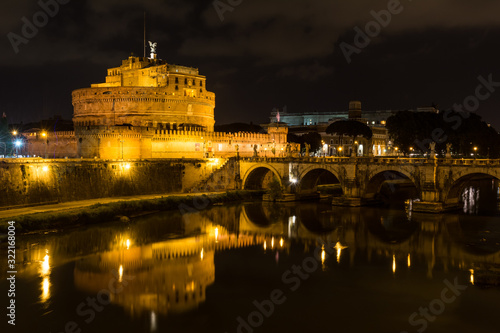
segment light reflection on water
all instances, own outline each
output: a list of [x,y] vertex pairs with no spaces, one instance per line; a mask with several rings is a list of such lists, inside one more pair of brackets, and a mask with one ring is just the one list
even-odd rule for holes
[[[500,264],[500,228],[497,224],[498,217],[478,217],[452,214],[446,215],[430,215],[413,213],[410,221],[405,212],[372,208],[341,208],[319,203],[279,204],[254,203],[214,207],[201,213],[179,214],[166,213],[144,217],[127,224],[111,224],[55,235],[24,237],[19,243],[22,255],[19,272],[22,277],[38,276],[42,291],[40,299],[45,305],[55,311],[62,306],[60,298],[54,298],[52,281],[55,269],[71,265],[72,271],[57,279],[59,289],[76,291],[94,297],[115,278],[123,291],[110,295],[111,304],[125,311],[130,321],[147,317],[149,331],[161,331],[161,319],[182,314],[197,314],[205,302],[216,303],[218,295],[208,292],[225,281],[224,275],[227,270],[226,260],[261,261],[270,256],[279,268],[287,262],[300,262],[300,256],[309,254],[319,247],[321,270],[325,274],[342,274],[341,267],[375,267],[399,280],[410,274],[419,274],[424,271],[422,282],[448,271],[465,272],[471,285],[498,282],[498,275],[489,268]],[[326,244],[335,244],[331,259],[325,252]],[[251,282],[245,289],[259,289],[259,281]],[[32,270],[30,263],[39,263],[37,272]],[[217,275],[218,267],[223,270]]]

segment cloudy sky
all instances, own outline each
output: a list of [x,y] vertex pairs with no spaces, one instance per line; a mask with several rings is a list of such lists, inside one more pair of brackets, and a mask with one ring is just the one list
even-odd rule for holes
[[[172,63],[196,67],[208,78],[208,89],[216,93],[216,122],[220,124],[238,121],[261,123],[267,121],[272,108],[287,106],[289,112],[327,111],[346,110],[349,100],[362,100],[364,110],[391,109],[410,109],[437,104],[441,110],[466,102],[473,106],[480,76],[500,82],[499,60],[500,56],[500,0],[403,0],[399,3],[374,0],[218,0],[59,0],[59,9],[49,6],[52,11],[45,23],[40,4],[35,1],[17,0],[3,6],[1,16],[0,71],[1,75],[0,108],[14,122],[43,119],[55,115],[72,116],[71,91],[104,80],[107,68],[117,66],[132,53],[143,55],[143,12],[147,13],[147,39],[158,42],[159,57]],[[500,88],[492,84],[489,91],[484,88],[476,112],[500,130]],[[41,26],[34,32],[22,27],[35,19]],[[374,13],[378,13],[388,23],[383,26],[375,22]],[[357,31],[368,32],[368,41],[360,37]],[[345,56],[346,50],[351,50],[349,63]],[[41,0],[50,4],[56,0]]]

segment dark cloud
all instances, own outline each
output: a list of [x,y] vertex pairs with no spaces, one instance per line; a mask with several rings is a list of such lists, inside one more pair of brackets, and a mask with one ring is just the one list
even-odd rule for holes
[[[32,18],[40,8],[36,1],[21,0],[5,5],[0,22],[1,39],[0,68],[3,80],[0,95],[0,110],[19,120],[62,114],[70,118],[72,111],[70,95],[72,90],[104,80],[106,68],[117,65],[132,52],[143,54],[143,12],[147,12],[148,39],[157,41],[159,56],[168,61],[200,68],[201,73],[208,76],[208,85],[217,95],[216,115],[218,123],[234,121],[264,122],[273,107],[287,104],[289,110],[300,111],[345,109],[349,99],[361,99],[366,109],[386,109],[411,108],[437,103],[443,108],[450,107],[474,92],[478,76],[492,73],[500,82],[497,60],[500,56],[497,45],[500,35],[499,19],[500,2],[491,0],[470,1],[464,0],[401,0],[402,11],[358,54],[352,54],[352,64],[347,63],[339,46],[343,42],[353,45],[355,34],[354,27],[364,28],[373,18],[371,12],[387,9],[388,1],[370,0],[347,1],[335,0],[244,0],[231,11],[226,11],[222,22],[212,1],[186,0],[75,0],[61,6],[58,13],[27,44],[19,46],[19,53],[15,53],[7,37],[8,32],[21,33],[22,17]],[[500,91],[481,104],[478,113],[500,129]]]

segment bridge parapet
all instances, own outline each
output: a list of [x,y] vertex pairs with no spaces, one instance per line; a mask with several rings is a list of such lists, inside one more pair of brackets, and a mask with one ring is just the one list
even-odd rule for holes
[[[253,185],[263,179],[267,169],[278,179],[285,193],[294,194],[299,198],[303,195],[310,195],[317,192],[317,185],[321,177],[325,178],[325,173],[331,173],[330,178],[335,177],[342,189],[343,195],[337,199],[339,205],[357,206],[374,202],[385,181],[402,180],[412,182],[416,189],[416,198],[421,200],[413,205],[415,211],[430,212],[439,212],[458,208],[460,200],[460,191],[469,180],[482,181],[493,181],[494,187],[500,178],[500,160],[482,159],[446,159],[392,157],[256,157],[240,159],[240,172],[244,188],[248,179],[253,181]],[[248,177],[258,169],[262,177]]]

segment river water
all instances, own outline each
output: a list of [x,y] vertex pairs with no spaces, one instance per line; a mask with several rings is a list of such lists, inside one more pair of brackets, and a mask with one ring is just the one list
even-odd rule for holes
[[[192,209],[158,213],[136,218],[128,223],[109,223],[59,232],[17,236],[16,331],[23,332],[269,332],[499,332],[500,278],[500,216],[478,216],[459,214],[432,215],[409,213],[401,209],[332,207],[329,203],[308,202],[283,204],[261,203],[244,203],[215,206],[200,212]],[[2,294],[7,292],[6,260],[2,260]],[[2,257],[7,258],[5,242],[1,248]]]

